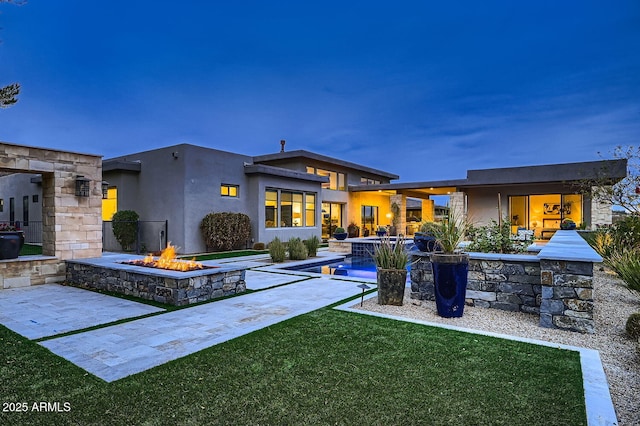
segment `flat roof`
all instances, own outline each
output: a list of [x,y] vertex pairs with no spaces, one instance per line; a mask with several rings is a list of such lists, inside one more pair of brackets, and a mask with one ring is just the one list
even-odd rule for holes
[[254,163],[259,163],[300,158],[304,158],[329,164],[361,171],[371,174],[385,177],[391,180],[399,179],[398,175],[377,169],[372,168],[355,163],[319,154],[304,150],[295,150],[293,151],[288,151],[271,154],[262,155],[253,157]]
[[349,186],[349,191],[356,192],[372,191],[391,192],[403,191],[407,196],[442,195],[466,188],[497,185],[532,184],[574,182],[586,179],[606,178],[615,183],[627,176],[627,159],[622,159],[585,162],[556,164],[473,170],[467,170],[467,179],[460,179],[396,183],[373,185],[361,185]]

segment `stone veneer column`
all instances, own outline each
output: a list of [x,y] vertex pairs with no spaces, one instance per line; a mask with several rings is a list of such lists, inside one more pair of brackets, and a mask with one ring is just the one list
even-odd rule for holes
[[[612,206],[611,202],[591,198],[591,229],[595,229],[595,225],[608,225],[612,223]],[[593,189],[592,193],[596,192]]]
[[455,211],[458,215],[462,215],[465,219],[467,213],[465,207],[465,192],[452,192],[449,197],[449,205],[450,211]]
[[390,204],[397,203],[400,209],[400,216],[398,222],[397,233],[405,235],[406,233],[406,198],[403,194],[390,195]]
[[542,291],[542,298],[540,308],[540,326],[548,328],[556,328],[587,333],[595,333],[595,327],[593,316],[594,307],[593,290],[593,263],[602,261],[601,257],[592,249],[576,231],[565,231],[561,230],[556,232],[552,239],[539,253]]

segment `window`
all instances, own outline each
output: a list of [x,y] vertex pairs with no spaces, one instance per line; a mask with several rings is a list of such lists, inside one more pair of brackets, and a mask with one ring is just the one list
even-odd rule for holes
[[12,196],[9,201],[9,220],[12,225],[15,221],[15,200]]
[[38,203],[39,201],[39,195],[37,194],[33,194],[32,197],[32,202],[34,203]]
[[102,221],[111,221],[113,216],[117,211],[117,187],[109,187],[107,190],[107,197],[102,199]]
[[0,212],[3,212],[4,210],[4,199],[0,199]]
[[329,183],[322,183],[322,188],[327,189],[345,191],[346,189],[346,183],[345,174],[333,171],[311,167],[312,166],[307,166],[306,171],[311,174],[316,174],[316,175],[329,177]]
[[381,184],[381,182],[380,180],[376,180],[369,178],[365,177],[361,177],[360,182],[361,184],[366,185],[372,185]]
[[375,231],[378,223],[378,206],[369,206],[363,205],[361,211],[361,221],[364,227],[370,230]]
[[23,196],[23,226],[28,226],[29,224],[29,197],[27,196]]
[[309,193],[271,189],[265,191],[265,228],[290,227],[300,227],[304,226],[309,227],[315,226],[316,222],[315,215],[316,209],[315,205],[316,197],[315,193]]
[[220,188],[220,192],[221,196],[230,197],[238,197],[239,191],[239,185],[221,184]]

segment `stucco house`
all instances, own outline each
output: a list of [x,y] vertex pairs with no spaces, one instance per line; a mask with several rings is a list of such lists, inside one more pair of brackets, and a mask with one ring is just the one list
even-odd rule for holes
[[[244,243],[248,248],[257,242],[269,243],[275,237],[285,240],[293,236],[307,238],[313,235],[329,239],[335,228],[356,224],[362,235],[381,225],[396,224],[398,231],[410,235],[417,229],[418,221],[437,220],[440,215],[434,202],[433,196],[448,196],[450,205],[466,212],[475,223],[484,224],[501,215],[510,219],[515,229],[533,230],[537,238],[548,239],[559,227],[561,220],[568,217],[588,228],[596,224],[607,224],[612,222],[611,205],[603,204],[577,192],[575,182],[605,174],[613,184],[626,176],[626,160],[615,160],[478,170],[469,170],[465,179],[397,183],[399,176],[393,173],[303,150],[286,151],[282,140],[281,151],[273,154],[251,156],[187,144],[180,144],[108,159],[102,162],[103,198],[102,220],[108,222],[116,210],[135,210],[143,221],[157,221],[167,225],[160,231],[144,231],[155,244],[146,244],[151,251],[170,241],[184,253],[203,252],[206,248],[198,227],[202,218],[210,212],[243,212],[251,218],[252,238]],[[14,175],[10,181],[0,177],[0,216],[0,221],[23,220],[25,196],[34,201],[37,188],[37,177],[21,178]],[[37,220],[37,206],[28,205],[30,220]],[[7,204],[11,198],[15,198],[11,209]],[[110,233],[106,230],[103,238],[108,238]]]

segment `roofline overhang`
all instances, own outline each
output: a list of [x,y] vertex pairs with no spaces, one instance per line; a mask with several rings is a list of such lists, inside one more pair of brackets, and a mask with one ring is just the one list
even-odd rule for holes
[[325,176],[321,176],[299,171],[261,164],[248,164],[244,166],[244,173],[249,175],[254,174],[267,175],[311,182],[322,183],[329,183],[329,177]]
[[105,172],[118,171],[125,171],[137,173],[141,172],[141,161],[130,161],[119,159],[112,159],[110,160],[104,160],[102,165],[102,169],[103,173]]
[[253,157],[254,163],[258,163],[296,158],[304,158],[329,164],[352,169],[387,178],[391,180],[395,180],[400,179],[398,175],[377,169],[365,166],[355,163],[338,159],[331,157],[318,154],[304,150],[293,150],[295,151],[278,152],[280,153],[262,155]]

